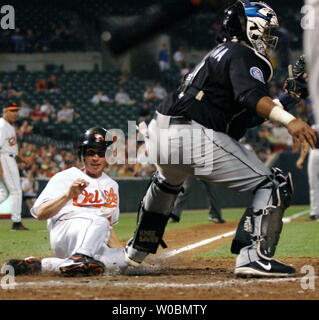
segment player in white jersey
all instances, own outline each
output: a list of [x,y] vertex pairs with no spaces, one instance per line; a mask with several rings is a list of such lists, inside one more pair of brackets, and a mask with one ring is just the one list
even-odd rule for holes
[[305,5],[309,6],[304,8],[308,11],[305,19],[310,23],[304,26],[304,49],[306,56],[308,68],[309,76],[309,86],[310,94],[313,100],[313,110],[315,117],[316,123],[319,124],[319,93],[318,89],[319,83],[319,48],[318,44],[319,22],[319,0],[305,0]]
[[[310,201],[310,206],[311,210],[309,219],[313,221],[319,221],[319,147],[314,149],[310,149],[310,151],[307,170],[308,174],[309,191]],[[303,164],[309,150],[309,148],[301,148],[301,152],[296,164],[297,168],[301,169],[303,168]],[[312,128],[319,134],[319,125],[313,125]]]
[[84,168],[80,169],[73,167],[55,174],[50,180],[36,201],[31,211],[32,215],[40,220],[47,220],[50,237],[51,248],[56,257],[40,259],[28,258],[22,260],[12,259],[7,264],[13,266],[16,274],[25,274],[43,271],[60,271],[66,275],[92,275],[102,273],[106,269],[114,267],[122,269],[127,267],[122,246],[112,226],[118,223],[119,215],[119,201],[118,184],[104,173],[106,162],[105,154],[107,147],[113,142],[107,142],[105,138],[108,132],[103,128],[94,127],[86,131],[84,139],[79,149],[79,157],[84,163]]
[[16,159],[18,155],[18,147],[15,129],[13,125],[17,118],[19,107],[15,102],[10,102],[3,108],[3,116],[0,120],[0,178],[2,178],[5,186],[11,196],[12,201],[11,220],[13,221],[12,230],[28,230],[21,222],[22,200],[22,191],[20,177]]

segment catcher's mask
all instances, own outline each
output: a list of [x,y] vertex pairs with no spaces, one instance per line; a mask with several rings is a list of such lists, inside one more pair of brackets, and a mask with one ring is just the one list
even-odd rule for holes
[[263,2],[254,2],[246,1],[245,3],[241,1],[237,1],[235,4],[226,9],[223,24],[223,29],[231,39],[244,40],[259,53],[266,56],[273,50],[276,48],[278,41],[278,37],[272,34],[273,30],[279,28],[278,18],[274,10],[267,4]]
[[78,156],[81,162],[82,161],[83,161],[85,153],[86,148],[89,147],[97,147],[102,149],[105,151],[113,142],[114,141],[110,141],[110,132],[104,128],[100,127],[93,127],[89,129],[85,132],[85,133],[81,143],[78,149]]

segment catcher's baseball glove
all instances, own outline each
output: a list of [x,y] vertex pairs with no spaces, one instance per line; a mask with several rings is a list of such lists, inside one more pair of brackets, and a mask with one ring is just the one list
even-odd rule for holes
[[306,66],[305,55],[301,55],[297,61],[294,66],[290,65],[289,64],[288,71],[289,77],[286,81],[285,88],[290,95],[295,98],[300,98],[305,99],[307,98],[309,94],[308,89],[308,76],[306,70]]

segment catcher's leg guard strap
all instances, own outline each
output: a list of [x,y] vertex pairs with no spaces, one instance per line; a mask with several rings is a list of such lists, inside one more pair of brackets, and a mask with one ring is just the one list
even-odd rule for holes
[[294,187],[291,173],[290,172],[286,175],[284,175],[282,171],[280,169],[276,168],[272,168],[271,170],[272,170],[275,180],[274,181],[276,185],[273,190],[273,205],[280,207],[284,210],[288,208],[290,205],[294,191]]
[[238,225],[235,236],[232,242],[231,248],[231,252],[234,254],[239,254],[239,253],[242,248],[252,244],[252,235],[254,230],[253,217],[254,212],[253,212],[252,208],[247,208]]
[[162,244],[164,248],[166,246],[162,239],[164,232],[169,216],[164,215],[160,213],[148,212],[142,207],[141,210],[139,222],[135,233],[133,238],[132,245],[135,249],[150,253],[156,253],[159,244]]
[[154,175],[141,205],[138,216],[138,224],[132,243],[133,248],[150,253],[156,253],[159,243],[165,248],[167,247],[162,239],[168,220],[172,215],[171,213],[178,193],[182,191],[181,185],[175,186],[169,184],[157,174]]

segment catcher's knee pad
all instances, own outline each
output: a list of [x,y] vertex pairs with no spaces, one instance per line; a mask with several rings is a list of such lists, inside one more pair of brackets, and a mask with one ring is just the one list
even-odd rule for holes
[[281,169],[276,168],[272,168],[271,170],[273,174],[273,191],[272,196],[273,194],[273,198],[272,205],[280,207],[284,210],[286,210],[290,205],[294,191],[294,187],[292,177],[290,172],[286,175],[285,176]]
[[173,210],[176,199],[179,193],[183,190],[182,185],[172,185],[168,183],[157,173],[152,176],[151,182],[143,199],[144,209],[149,212],[157,212],[166,215],[170,215]]
[[248,208],[241,219],[237,228],[236,233],[231,246],[231,253],[238,254],[243,247],[251,245],[254,240],[258,242],[259,254],[262,256],[273,256],[278,242],[280,233],[282,229],[282,218],[285,210],[289,207],[292,197],[294,191],[292,178],[290,172],[285,176],[281,170],[277,168],[272,168],[272,176],[266,179],[264,182],[260,184],[259,188],[272,188],[272,205],[267,206],[263,209],[256,212],[251,208]]
[[160,243],[165,248],[166,246],[162,239],[167,222],[170,217],[174,218],[171,213],[178,193],[183,190],[181,186],[172,186],[161,179],[160,180],[156,174],[152,179],[146,194],[141,204],[138,215],[138,221],[137,228],[134,235],[132,243],[132,247],[138,250],[141,250],[150,253],[156,253],[157,249]]

